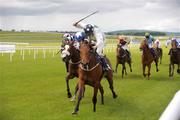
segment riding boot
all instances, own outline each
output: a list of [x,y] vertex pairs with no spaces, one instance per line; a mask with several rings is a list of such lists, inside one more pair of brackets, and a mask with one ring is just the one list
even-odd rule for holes
[[103,69],[103,70],[107,71],[111,69],[111,68],[107,62],[105,58],[106,57],[101,56],[101,61]]
[[150,51],[154,58],[156,58],[157,57],[154,49],[152,48],[150,48]]

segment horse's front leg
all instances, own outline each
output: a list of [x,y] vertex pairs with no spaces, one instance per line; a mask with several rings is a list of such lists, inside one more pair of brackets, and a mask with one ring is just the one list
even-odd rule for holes
[[78,87],[78,83],[75,88],[75,92],[74,95],[70,101],[75,101],[77,93],[79,88]]
[[123,63],[122,66],[122,79],[124,77],[125,67],[125,63]]
[[177,73],[180,74],[180,62],[178,65]]
[[104,104],[104,90],[101,84],[100,84],[99,88],[101,95],[101,104]]
[[131,62],[128,62],[130,70],[131,73],[132,71]]
[[150,72],[151,68],[151,64],[149,65],[148,66],[148,80],[149,80],[151,73]]
[[115,71],[117,74],[117,70],[119,63],[118,65],[118,61],[116,64]]
[[69,84],[69,80],[71,75],[69,72],[68,74],[65,79],[66,79],[67,92],[68,99],[69,98],[73,97],[72,96],[70,90]]
[[146,77],[145,68],[146,67],[143,63],[142,67],[143,69],[143,76]]
[[97,84],[94,85],[94,94],[92,99],[93,105],[93,111],[96,112],[96,108],[97,98],[98,89],[100,85],[99,81],[95,83]]
[[74,111],[73,110],[72,114],[77,114],[79,110],[79,108],[80,102],[83,96],[84,92],[84,81],[81,81],[78,83],[79,89],[78,102],[76,104]]
[[109,85],[109,89],[110,88],[113,95],[113,98],[117,98],[117,96],[114,90],[113,83],[113,75],[112,71],[109,70],[106,77],[108,81]]
[[172,75],[172,64],[170,62],[169,67],[169,76],[171,79]]
[[156,72],[160,71],[159,70],[158,67],[158,59],[156,59],[155,62],[156,68]]

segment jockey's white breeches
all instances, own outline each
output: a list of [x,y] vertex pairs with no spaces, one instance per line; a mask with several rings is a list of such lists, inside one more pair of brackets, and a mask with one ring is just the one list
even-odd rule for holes
[[104,43],[100,43],[102,44],[98,44],[97,47],[96,51],[99,55],[103,56],[103,53]]

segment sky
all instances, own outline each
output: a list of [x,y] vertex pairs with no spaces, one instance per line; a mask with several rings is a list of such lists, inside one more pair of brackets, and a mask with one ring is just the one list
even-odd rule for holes
[[75,31],[79,30],[72,25],[72,24],[80,19],[97,10],[100,11],[97,13],[82,22],[87,23],[98,25],[104,32],[118,30],[137,29],[154,30],[163,31],[180,32],[180,0],[0,0],[0,29],[7,30],[15,29],[16,30],[46,31],[56,30],[61,31]]

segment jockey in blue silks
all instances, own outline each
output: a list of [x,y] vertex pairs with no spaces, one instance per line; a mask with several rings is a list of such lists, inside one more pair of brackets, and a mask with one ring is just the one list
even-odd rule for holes
[[151,53],[155,59],[157,57],[155,51],[154,47],[153,49],[154,39],[152,35],[149,34],[151,33],[145,33],[145,39],[149,48]]

